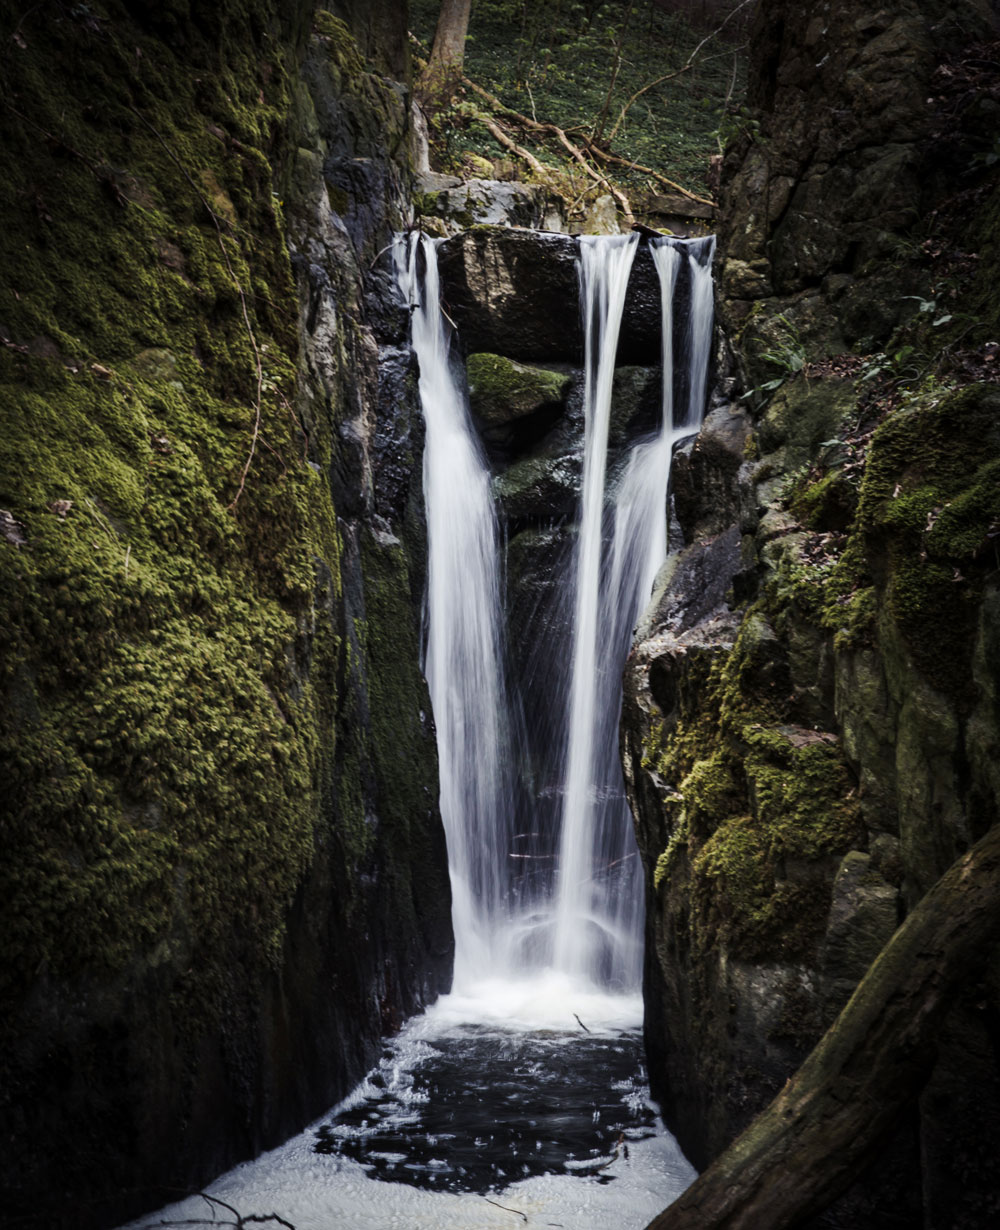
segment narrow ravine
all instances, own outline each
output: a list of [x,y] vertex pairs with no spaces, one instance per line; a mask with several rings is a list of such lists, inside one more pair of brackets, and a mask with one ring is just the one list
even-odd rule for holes
[[[440,765],[440,806],[448,844],[456,950],[453,990],[386,1043],[380,1063],[348,1097],[298,1138],[219,1179],[211,1193],[244,1213],[277,1211],[300,1229],[325,1227],[564,1225],[641,1227],[695,1176],[650,1101],[642,1045],[642,882],[617,749],[621,673],[632,632],[667,553],[668,478],[674,446],[697,429],[703,412],[712,328],[711,269],[714,240],[655,240],[651,251],[661,287],[662,389],[659,422],[630,441],[623,461],[609,466],[608,440],[618,340],[638,235],[580,239],[580,287],[585,346],[582,480],[570,562],[554,602],[572,623],[552,633],[573,647],[547,729],[530,728],[517,720],[531,699],[511,694],[509,663],[524,647],[505,643],[502,552],[489,463],[471,418],[458,349],[440,304],[437,241],[417,234],[396,241],[393,258],[398,291],[409,308],[426,434],[423,476],[429,544],[424,667],[432,698]],[[529,790],[516,774],[534,756],[533,741],[555,749],[561,769],[559,832],[541,834],[543,815],[527,817],[528,834],[516,832],[514,799]],[[548,850],[553,869],[526,881],[522,861],[530,850]],[[163,1212],[164,1221],[197,1215],[190,1201]]]

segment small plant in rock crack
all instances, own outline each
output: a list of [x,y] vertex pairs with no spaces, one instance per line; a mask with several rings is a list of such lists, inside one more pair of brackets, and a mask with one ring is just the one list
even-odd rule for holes
[[[920,314],[938,313],[937,299],[925,299],[918,295],[905,295],[904,299],[915,300],[918,304]],[[937,315],[931,322],[931,328],[939,328],[951,321],[953,317],[951,313],[945,312]]]
[[763,343],[759,355],[760,359],[779,370],[779,376],[755,386],[742,395],[741,401],[760,395],[769,395],[778,389],[788,378],[804,371],[806,364],[805,348],[797,329],[785,314],[781,314],[777,319],[781,328],[772,341]]

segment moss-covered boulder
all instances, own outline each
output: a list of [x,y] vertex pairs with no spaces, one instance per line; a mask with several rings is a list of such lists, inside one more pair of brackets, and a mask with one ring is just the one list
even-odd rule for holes
[[525,365],[496,354],[478,353],[469,355],[466,366],[471,410],[484,425],[496,427],[538,412],[545,408],[562,402],[571,380],[570,373]]

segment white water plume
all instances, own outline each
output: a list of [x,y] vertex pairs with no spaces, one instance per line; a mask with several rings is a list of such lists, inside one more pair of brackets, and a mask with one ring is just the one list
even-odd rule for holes
[[595,854],[609,865],[631,854],[616,841],[608,845],[600,828],[599,782],[595,770],[600,751],[602,689],[598,675],[607,668],[599,616],[604,490],[614,368],[627,284],[639,238],[636,232],[626,236],[605,238],[581,237],[581,291],[584,313],[585,363],[585,433],[582,501],[575,575],[574,643],[568,729],[568,750],[556,903],[554,962],[556,969],[587,976],[597,975],[604,937],[611,939],[616,969],[603,971],[628,983],[636,973],[636,960],[620,960],[623,918],[617,904],[598,892],[595,880]]
[[[704,411],[712,326],[711,239],[690,241],[658,240],[649,245],[660,282],[662,346],[661,422],[657,434],[633,445],[612,497],[605,490],[605,462],[613,371],[625,291],[634,248],[621,240],[582,240],[581,253],[586,339],[586,444],[576,586],[575,634],[567,764],[556,913],[556,967],[622,986],[636,985],[641,951],[642,892],[631,818],[625,799],[618,756],[618,727],[621,705],[620,676],[635,624],[650,595],[655,577],[667,554],[668,494],[672,455],[677,442],[697,429]],[[683,409],[678,413],[675,394],[674,309],[680,271],[686,256],[690,305],[684,334]],[[600,872],[618,868],[614,877]]]
[[[396,240],[397,279],[411,308],[412,343],[419,363],[419,391],[426,427],[423,472],[428,538],[426,674],[436,723],[440,782],[440,808],[447,841],[453,901],[456,988],[494,964],[494,945],[504,917],[506,884],[504,865],[509,817],[508,773],[504,754],[506,701],[503,687],[496,519],[487,468],[469,417],[462,388],[454,377],[449,358],[450,335],[441,312],[436,245],[430,237],[413,235],[407,252],[405,239]],[[418,276],[418,258],[422,253],[425,266],[422,281]]]
[[[583,476],[575,555],[557,605],[571,625],[571,665],[552,727],[532,735],[563,749],[557,838],[513,832],[514,792],[507,751],[509,697],[505,694],[497,531],[487,465],[470,419],[462,385],[449,359],[450,336],[440,309],[435,241],[419,236],[396,244],[397,276],[411,306],[413,346],[420,366],[419,392],[427,429],[423,469],[429,544],[426,670],[438,733],[442,815],[449,847],[456,943],[455,990],[465,991],[487,979],[550,969],[577,982],[632,992],[639,986],[642,945],[642,876],[618,760],[620,674],[633,628],[667,552],[667,497],[671,457],[676,441],[695,430],[703,412],[712,323],[711,258],[714,240],[656,241],[650,247],[660,281],[663,379],[660,424],[656,433],[634,443],[611,492],[608,480],[608,446],[616,356],[629,278],[640,238],[631,236],[581,237],[579,266],[585,343]],[[525,869],[555,864],[556,872],[528,883]],[[675,321],[677,296],[689,310]],[[675,335],[685,362],[675,363]]]
[[[687,243],[691,288],[687,350],[689,395],[685,414],[675,425],[679,430],[696,431],[700,425],[704,413],[713,327],[713,297],[712,264],[716,244],[715,235]],[[657,250],[654,246],[654,260]]]

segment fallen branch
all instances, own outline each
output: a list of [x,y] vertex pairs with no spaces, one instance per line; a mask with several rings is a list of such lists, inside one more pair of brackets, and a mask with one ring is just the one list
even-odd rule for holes
[[[154,1223],[149,1223],[149,1227],[211,1226],[215,1227],[230,1226],[237,1230],[243,1230],[247,1225],[273,1223],[288,1230],[296,1230],[294,1225],[275,1213],[266,1215],[258,1214],[241,1215],[234,1207],[218,1198],[199,1191],[196,1195],[210,1205],[212,1218],[194,1218],[171,1220],[164,1220]],[[232,1214],[234,1221],[219,1221],[215,1214],[216,1206]]]
[[497,140],[506,148],[528,163],[537,176],[550,187],[554,187],[551,173],[530,151],[519,145],[492,119],[484,114],[480,114],[479,119]]
[[553,126],[560,141],[588,175],[608,190],[620,204],[627,222],[631,226],[635,221],[628,199],[623,192],[615,187],[603,176],[591,167],[584,157],[581,151],[570,142],[562,129]]
[[[582,151],[578,151],[569,141],[565,130],[553,123],[541,121],[517,111],[474,81],[463,75],[460,82],[497,110],[508,116],[529,131],[556,136],[593,177],[595,173],[583,159]],[[654,176],[660,183],[677,191],[694,201],[714,207],[715,202],[690,191],[657,171],[604,150],[591,141],[587,141],[586,150],[600,161],[621,166]],[[508,148],[526,160],[533,158],[527,150],[506,143],[512,139],[505,135],[505,139],[497,138]],[[627,200],[623,195],[618,197],[620,205],[624,199],[623,209],[631,224],[633,220]],[[419,39],[410,31],[409,37],[412,44],[420,50],[425,50]],[[480,115],[481,121],[496,135],[485,116]],[[601,181],[617,196],[617,192],[608,185],[606,180]]]
[[957,993],[992,955],[1000,930],[1000,823],[951,866],[909,914],[859,984],[840,1016],[772,1103],[684,1194],[651,1222],[647,1230],[782,1230],[825,1208],[874,1157],[881,1142],[908,1101],[916,1095],[931,1069],[937,1032]]
[[715,202],[709,198],[698,195],[653,169],[633,161],[628,160],[595,146],[588,146],[589,152],[600,161],[607,163],[624,166],[629,169],[638,171],[652,176],[663,185],[674,189],[689,199],[715,208]]

